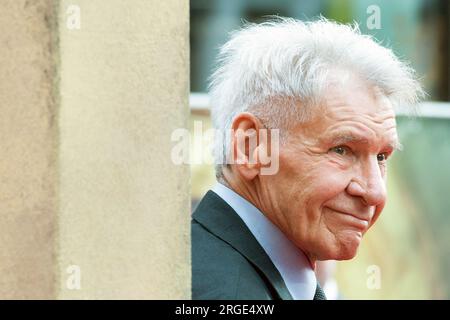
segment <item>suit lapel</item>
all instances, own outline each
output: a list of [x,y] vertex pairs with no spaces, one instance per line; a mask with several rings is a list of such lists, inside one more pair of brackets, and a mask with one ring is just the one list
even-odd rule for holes
[[193,219],[195,220],[212,233],[227,243],[244,256],[258,268],[267,278],[281,299],[286,300],[292,300],[292,297],[287,288],[280,274],[268,256],[239,216],[224,200],[212,191],[209,190],[198,206],[193,215]]

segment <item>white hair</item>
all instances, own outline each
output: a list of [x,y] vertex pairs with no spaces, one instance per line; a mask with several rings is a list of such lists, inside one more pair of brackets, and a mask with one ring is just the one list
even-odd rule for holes
[[[311,106],[319,104],[323,90],[330,80],[328,76],[330,69],[337,68],[354,72],[380,90],[394,106],[415,104],[424,94],[412,68],[397,58],[390,49],[383,47],[370,36],[361,34],[357,24],[345,25],[330,21],[322,17],[317,21],[305,22],[289,18],[279,18],[259,24],[247,23],[242,29],[232,32],[230,40],[221,47],[218,58],[218,66],[210,79],[209,93],[211,100],[211,115],[214,128],[223,132],[230,129],[234,117],[241,112],[251,112],[265,121],[267,126],[273,128],[286,128],[293,124],[304,120]],[[215,164],[223,163],[230,146],[230,137],[225,134],[215,141],[214,150]],[[216,175],[219,179],[222,175],[222,164],[216,166]]]

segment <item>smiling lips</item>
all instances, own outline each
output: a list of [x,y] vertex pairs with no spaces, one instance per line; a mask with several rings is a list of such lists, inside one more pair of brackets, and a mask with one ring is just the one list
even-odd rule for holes
[[342,215],[342,217],[347,223],[356,228],[360,231],[365,231],[368,229],[370,222],[370,218],[365,218],[359,217],[353,214],[344,212],[339,210],[329,208],[333,211],[341,215]]

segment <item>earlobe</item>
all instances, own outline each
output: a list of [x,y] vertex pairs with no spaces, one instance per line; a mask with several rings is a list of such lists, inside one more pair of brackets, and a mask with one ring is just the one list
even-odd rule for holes
[[[257,147],[253,149],[251,153],[251,157],[248,157],[246,153],[242,158],[242,162],[236,164],[237,169],[241,176],[245,178],[246,180],[250,181],[254,179],[255,177],[259,175],[261,166],[259,159],[260,159],[258,155],[259,146],[257,146]],[[240,152],[239,150],[236,152]]]
[[246,164],[244,165],[238,165],[237,168],[241,175],[243,177],[247,180],[250,181],[252,180],[259,175],[259,170],[260,172],[259,166],[256,164]]

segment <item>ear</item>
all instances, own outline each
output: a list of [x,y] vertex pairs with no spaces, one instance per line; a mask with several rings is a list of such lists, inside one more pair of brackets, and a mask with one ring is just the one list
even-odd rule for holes
[[250,113],[245,112],[237,115],[233,120],[231,128],[232,130],[231,134],[232,160],[235,167],[241,176],[247,180],[252,180],[259,175],[262,164],[258,153],[266,149],[265,145],[266,141],[261,141],[259,137],[259,133],[261,129],[265,129],[260,120]]

